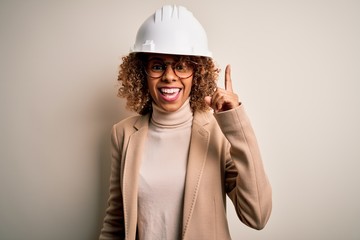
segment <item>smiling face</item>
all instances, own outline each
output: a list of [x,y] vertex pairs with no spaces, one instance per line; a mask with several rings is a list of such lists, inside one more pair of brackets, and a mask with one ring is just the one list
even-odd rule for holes
[[151,54],[148,57],[147,63],[145,68],[147,73],[147,82],[150,94],[155,104],[162,109],[168,112],[173,112],[178,110],[190,96],[192,86],[193,74],[193,68],[189,65],[185,63],[179,63],[179,57],[175,55]]

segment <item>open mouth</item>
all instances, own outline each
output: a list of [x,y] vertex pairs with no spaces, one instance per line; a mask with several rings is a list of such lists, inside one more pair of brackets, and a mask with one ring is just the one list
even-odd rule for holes
[[176,100],[179,95],[179,94],[181,90],[180,88],[160,88],[159,90],[163,99],[167,101],[172,101]]

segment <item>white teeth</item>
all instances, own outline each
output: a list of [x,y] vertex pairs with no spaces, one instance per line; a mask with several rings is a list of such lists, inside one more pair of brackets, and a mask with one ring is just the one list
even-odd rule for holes
[[159,90],[163,93],[170,94],[177,93],[181,90],[178,88],[162,88]]

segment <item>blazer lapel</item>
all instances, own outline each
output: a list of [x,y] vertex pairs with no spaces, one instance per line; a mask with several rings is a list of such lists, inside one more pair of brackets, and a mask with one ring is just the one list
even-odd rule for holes
[[137,223],[138,196],[138,179],[144,145],[148,130],[149,115],[140,117],[138,121],[134,124],[135,132],[129,137],[129,141],[124,161],[123,182],[123,194],[124,210],[125,228],[127,239],[135,239]]
[[209,140],[209,132],[203,126],[209,123],[206,113],[195,113],[194,118],[192,129],[192,133],[191,137],[190,148],[188,160],[185,187],[184,201],[183,220],[183,228],[182,237],[184,240],[186,233],[193,212],[201,179],[207,156]]

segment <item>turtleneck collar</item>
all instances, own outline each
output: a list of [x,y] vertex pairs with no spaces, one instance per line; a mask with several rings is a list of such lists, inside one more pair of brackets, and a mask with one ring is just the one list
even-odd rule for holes
[[189,99],[187,99],[184,103],[177,111],[173,112],[168,112],[158,107],[156,104],[152,103],[153,113],[152,111],[151,123],[158,127],[165,128],[174,128],[183,126],[189,124],[191,124],[193,119],[193,113],[191,108]]

